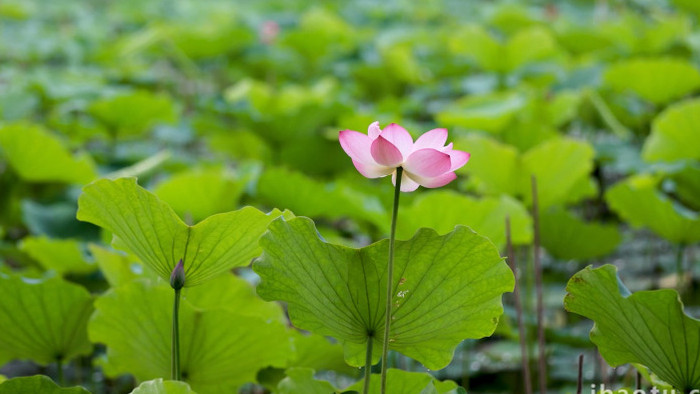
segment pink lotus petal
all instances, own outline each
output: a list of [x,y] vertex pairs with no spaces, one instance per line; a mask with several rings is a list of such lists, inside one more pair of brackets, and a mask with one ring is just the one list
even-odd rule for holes
[[432,148],[427,148],[415,151],[410,155],[403,165],[403,167],[409,172],[424,177],[435,177],[449,171],[451,167],[451,156]]
[[436,188],[441,187],[446,185],[452,181],[458,176],[453,172],[448,172],[443,174],[436,177],[422,177],[415,174],[407,174],[422,186],[429,188]]
[[363,163],[353,160],[352,162],[357,170],[364,176],[368,178],[377,178],[385,176],[391,174],[396,169],[393,167],[387,167],[374,164]]
[[380,135],[393,144],[400,152],[404,158],[408,157],[413,150],[413,140],[410,134],[401,126],[397,124],[393,123],[385,127],[382,131]]
[[372,142],[370,151],[372,157],[377,164],[390,167],[398,167],[403,161],[403,157],[400,150],[391,142],[383,137],[384,131],[380,136]]
[[368,128],[368,133],[369,137],[373,140],[377,138],[380,135],[381,131],[378,121],[374,121],[376,122],[371,123]]
[[414,151],[417,150],[427,148],[442,149],[446,142],[447,141],[448,133],[447,129],[443,128],[436,128],[438,129],[433,129],[421,135],[415,142],[413,147]]
[[[411,192],[416,190],[419,186],[419,184],[411,179],[406,173],[407,172],[403,172],[402,176],[401,185],[400,191],[405,192]],[[395,171],[392,175],[392,182],[395,187],[396,184],[396,173]]]
[[450,157],[451,162],[451,166],[449,171],[454,171],[462,167],[469,161],[470,157],[470,153],[457,150],[451,150],[446,152]]
[[448,145],[440,149],[439,150],[446,153],[449,151],[453,149],[453,144],[451,141]]
[[344,151],[355,161],[365,164],[376,164],[371,154],[371,147],[372,141],[369,136],[359,132],[350,130],[344,130],[339,132],[339,141]]

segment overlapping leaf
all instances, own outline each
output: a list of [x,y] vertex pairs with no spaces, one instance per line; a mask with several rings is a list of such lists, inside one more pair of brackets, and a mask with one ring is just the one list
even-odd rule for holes
[[[230,392],[246,382],[253,382],[259,369],[269,366],[284,367],[289,357],[289,341],[285,326],[278,322],[231,311],[245,305],[242,301],[224,308],[198,309],[187,299],[198,300],[193,294],[181,302],[180,318],[181,370],[184,378],[199,394]],[[107,345],[107,360],[105,370],[109,377],[130,372],[140,380],[170,377],[170,336],[172,312],[172,290],[164,284],[154,285],[139,280],[109,291],[96,301],[96,310],[89,324],[90,339]],[[206,286],[191,290],[201,291]]]
[[700,150],[696,148],[700,145],[700,133],[697,128],[700,121],[700,98],[675,104],[667,109],[654,120],[652,127],[652,132],[645,142],[642,154],[643,158],[648,161],[672,161],[686,159],[700,159]]
[[453,230],[456,225],[468,226],[478,233],[485,236],[498,246],[503,246],[505,242],[505,218],[510,216],[512,232],[512,239],[515,244],[526,244],[532,241],[532,225],[530,216],[525,207],[519,202],[510,196],[476,198],[447,191],[437,191],[419,196],[409,207],[406,203],[400,213],[400,219],[397,225],[397,232],[400,238],[406,239],[418,229],[424,227],[435,229],[438,233],[443,234]]
[[613,367],[628,363],[638,363],[647,367],[662,380],[685,392],[690,389],[700,387],[700,322],[684,314],[682,305],[675,290],[642,291],[631,294],[620,282],[614,266],[607,265],[597,269],[589,267],[572,276],[567,286],[567,294],[564,301],[567,310],[584,316],[594,321],[595,325],[591,333],[591,339],[597,346],[602,356]]
[[89,391],[79,386],[67,388],[60,387],[48,377],[43,375],[36,375],[34,376],[13,378],[1,383],[0,386],[0,394],[35,394],[39,393],[44,394],[89,394]]
[[677,243],[690,243],[700,240],[700,218],[699,214],[675,203],[656,189],[658,180],[653,177],[645,175],[638,175],[620,182],[609,189],[606,194],[606,199],[612,209],[625,220],[635,227],[646,227],[668,240]]
[[[491,242],[462,226],[442,237],[433,230],[421,229],[410,241],[397,241],[392,301],[394,305],[389,347],[421,362],[428,368],[439,369],[448,364],[457,344],[467,338],[479,338],[491,335],[502,312],[501,295],[513,288],[513,275]],[[369,337],[373,338],[375,361],[380,353],[386,289],[386,262],[388,251],[388,239],[361,249],[355,249],[324,243],[318,236],[312,221],[306,218],[297,218],[289,220],[279,219],[270,224],[268,233],[261,239],[264,254],[253,266],[262,279],[257,291],[265,300],[280,300],[288,303],[290,318],[297,327],[316,333],[335,337],[344,343],[347,361],[352,365],[363,365],[364,351]]]
[[92,297],[83,287],[69,283],[59,278],[51,278],[43,280],[28,279],[17,276],[7,276],[0,273],[0,333],[0,358],[11,359],[29,359],[40,364],[56,363],[57,359],[69,360],[77,356],[91,353],[93,347],[88,340],[86,329],[88,319],[93,310]]
[[267,215],[252,207],[246,207],[236,211],[215,215],[193,226],[186,225],[168,205],[159,200],[156,196],[137,185],[135,178],[122,178],[115,181],[103,179],[86,186],[79,200],[78,219],[96,224],[108,230],[118,237],[121,243],[164,279],[169,280],[172,270],[179,260],[183,259],[186,276],[186,286],[193,286],[201,283],[236,266],[246,266],[260,251],[257,242],[269,222],[282,213],[275,211]]
[[95,166],[91,158],[86,154],[73,155],[56,136],[51,134],[41,126],[29,123],[21,122],[4,125],[0,129],[0,148],[13,169],[22,179],[32,182],[55,182],[84,184],[88,182],[96,176]]
[[555,208],[542,213],[540,219],[540,227],[542,244],[550,254],[559,259],[571,259],[584,260],[606,255],[612,252],[622,240],[621,235],[616,226],[597,223],[587,223],[562,208]]
[[133,394],[197,394],[193,391],[192,391],[187,383],[178,381],[164,380],[161,378],[143,382],[130,393]]
[[700,88],[700,71],[690,63],[681,59],[665,58],[652,58],[648,59],[639,59],[627,60],[610,66],[606,72],[604,78],[607,85],[620,92],[632,91],[644,99],[657,104],[662,104],[681,97]]
[[79,244],[76,240],[62,239],[53,239],[46,237],[27,237],[23,239],[21,247],[23,251],[33,258],[46,270],[52,270],[60,274],[69,273],[86,273],[96,270],[95,265],[87,263],[83,255]]

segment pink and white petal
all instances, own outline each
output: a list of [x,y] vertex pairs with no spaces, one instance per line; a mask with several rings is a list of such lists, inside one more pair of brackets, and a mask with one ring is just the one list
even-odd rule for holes
[[395,168],[401,165],[403,161],[403,157],[401,151],[391,142],[385,138],[384,139],[383,133],[372,142],[370,151],[372,157],[377,164],[384,166],[393,167]]
[[453,144],[451,141],[448,145],[439,149],[440,150],[443,152],[447,152],[453,149]]
[[355,161],[367,164],[376,164],[371,154],[371,147],[372,141],[369,136],[359,132],[351,130],[344,130],[339,132],[339,141],[344,151]]
[[395,171],[395,168],[382,166],[373,163],[369,164],[360,162],[353,160],[353,164],[360,174],[368,178],[376,178],[383,177],[390,174]]
[[443,128],[436,128],[438,129],[433,129],[421,135],[415,142],[413,147],[414,151],[417,150],[427,148],[442,149],[447,141],[448,133],[447,129]]
[[422,177],[415,174],[408,174],[410,177],[421,185],[427,188],[436,188],[441,187],[446,185],[452,181],[458,176],[453,172],[448,172],[443,174],[436,177]]
[[424,177],[435,177],[451,170],[451,159],[449,154],[441,152],[438,150],[431,148],[416,150],[408,157],[403,166],[408,172]]
[[368,133],[369,137],[373,140],[377,138],[380,134],[381,132],[381,128],[379,127],[379,123],[380,122],[376,121],[372,123],[371,123],[368,128]]
[[469,161],[470,157],[470,153],[462,151],[456,150],[451,150],[446,152],[450,157],[451,162],[451,166],[449,171],[455,171],[463,166]]
[[404,158],[408,157],[413,150],[413,140],[410,134],[401,126],[397,124],[393,123],[385,127],[382,131],[380,135],[386,139],[399,149]]
[[[400,191],[405,192],[411,192],[416,190],[420,185],[409,177],[404,171],[403,173],[401,183]],[[392,175],[392,182],[395,187],[396,184],[396,171]]]

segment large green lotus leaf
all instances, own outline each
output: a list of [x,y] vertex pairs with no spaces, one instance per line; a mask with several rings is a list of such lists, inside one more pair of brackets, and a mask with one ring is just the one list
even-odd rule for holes
[[[459,226],[444,237],[429,229],[421,229],[410,241],[397,241],[392,301],[394,305],[389,347],[421,362],[428,368],[440,370],[450,362],[456,345],[466,338],[480,338],[492,334],[502,312],[501,295],[514,287],[513,275],[491,242],[465,227]],[[280,219],[271,223],[267,233],[260,239],[264,254],[253,266],[262,279],[257,292],[266,300],[287,301],[290,318],[297,327],[319,334],[332,336],[344,343],[348,363],[354,366],[364,365],[364,350],[369,337],[374,338],[373,360],[379,360],[384,322],[386,283],[385,273],[389,242],[385,240],[360,249],[328,244],[320,239],[312,221],[307,218]]]
[[540,227],[542,244],[552,256],[561,259],[585,260],[606,255],[612,252],[622,240],[617,226],[597,223],[586,223],[562,208],[558,207],[542,212],[540,219]]
[[480,194],[495,195],[504,194],[516,195],[518,191],[519,159],[518,151],[514,147],[501,143],[490,137],[476,134],[470,134],[455,141],[455,145],[471,153],[471,158],[468,165],[457,171],[468,175],[469,182]]
[[[126,254],[113,251],[95,244],[89,244],[88,249],[100,270],[111,287],[116,287],[134,280],[141,275],[133,268],[137,263]],[[142,266],[138,266],[138,271],[144,270]]]
[[288,368],[285,373],[287,376],[279,382],[275,393],[282,394],[330,394],[337,393],[337,391],[332,384],[326,381],[313,379],[314,370],[310,368]]
[[644,99],[656,104],[663,104],[684,96],[696,90],[700,85],[700,73],[697,68],[685,60],[669,58],[650,58],[627,60],[614,64],[607,69],[604,75],[605,84],[619,92],[632,91]]
[[0,358],[30,359],[38,364],[49,364],[57,361],[59,357],[65,361],[80,355],[91,354],[92,346],[88,340],[86,329],[88,319],[93,310],[93,300],[89,293],[82,287],[65,281],[59,278],[39,279],[31,279],[0,274],[0,349]]
[[163,94],[156,94],[146,91],[134,91],[125,93],[112,97],[100,99],[93,102],[88,111],[106,126],[111,134],[120,137],[139,135],[158,123],[173,123],[177,117],[174,103],[171,98]]
[[534,61],[540,60],[555,53],[556,49],[556,41],[550,32],[542,27],[531,27],[519,31],[509,39],[505,46],[505,50],[507,58],[505,62],[501,61],[500,64],[505,68],[501,70],[507,72],[515,70],[525,65]]
[[700,121],[700,99],[695,99],[676,104],[668,108],[653,121],[652,132],[645,142],[641,156],[647,161],[672,161],[684,159],[700,159],[700,149],[696,149],[700,144],[700,131],[696,128]]
[[569,311],[586,317],[596,322],[590,335],[606,362],[614,367],[628,363],[638,363],[647,367],[662,380],[685,392],[691,388],[700,387],[700,321],[685,315],[677,292],[669,289],[652,291],[642,291],[632,294],[621,284],[614,266],[606,265],[597,269],[587,267],[572,277],[567,286],[567,294],[564,300],[565,308]]
[[0,394],[79,394],[89,394],[90,392],[82,387],[79,386],[67,388],[60,387],[48,377],[43,375],[34,375],[36,376],[20,377],[7,380],[0,385]]
[[694,0],[673,0],[673,3],[680,8],[687,10],[694,13],[699,16],[700,16],[700,3]]
[[397,225],[397,233],[400,238],[408,238],[417,230],[422,227],[432,228],[441,234],[449,233],[458,225],[468,226],[478,233],[489,238],[496,246],[501,247],[505,245],[505,218],[510,215],[513,244],[529,244],[532,240],[532,222],[529,214],[524,206],[514,198],[504,195],[500,197],[486,197],[480,199],[450,191],[437,191],[419,196],[409,207],[405,204],[400,213]]
[[588,143],[566,138],[561,138],[545,142],[523,154],[520,181],[520,189],[525,201],[530,204],[532,199],[531,188],[531,175],[535,175],[537,180],[539,204],[541,209],[560,203],[571,201],[571,194],[573,190],[579,190],[581,182],[588,183],[588,176],[593,168],[594,150]]
[[220,308],[227,309],[240,315],[257,317],[266,320],[276,321],[282,324],[287,324],[287,318],[280,304],[275,302],[267,302],[258,297],[253,286],[245,280],[230,273],[225,273],[208,282],[206,286],[199,286],[191,288],[186,288],[183,292],[183,297],[196,307],[204,310]]
[[311,368],[317,370],[332,370],[340,372],[350,376],[356,374],[358,370],[347,365],[344,360],[343,346],[339,343],[332,343],[324,336],[313,334],[304,334],[294,329],[290,334],[293,350],[292,357],[289,361],[289,367],[300,367]]
[[516,92],[501,92],[477,96],[469,96],[459,100],[442,111],[436,114],[436,119],[438,123],[449,128],[460,127],[468,129],[481,130],[493,133],[500,133],[509,125],[515,116],[526,104],[526,98],[522,95]]
[[21,245],[21,249],[40,264],[46,270],[53,270],[59,274],[72,273],[88,273],[94,271],[97,267],[93,264],[89,264],[85,259],[78,241],[67,239],[53,239],[43,236],[38,237],[27,237],[22,240]]
[[[238,306],[242,306],[243,301],[225,308],[201,309],[193,306],[187,298],[181,303],[180,322],[181,370],[185,381],[199,394],[233,392],[235,388],[247,382],[253,382],[259,369],[269,366],[284,367],[290,352],[289,341],[285,326],[277,322],[232,312]],[[107,345],[107,360],[104,371],[110,376],[131,372],[139,381],[170,376],[171,329],[173,292],[164,282],[157,285],[143,281],[136,281],[108,291],[95,302],[96,310],[89,323],[89,333],[91,340]]]
[[501,43],[482,27],[477,25],[468,25],[457,31],[452,37],[449,43],[451,52],[472,57],[480,67],[488,71],[509,72],[521,67],[531,62],[539,60],[554,53],[556,49],[556,42],[548,31],[540,27],[528,27],[517,32],[505,43]]
[[161,378],[143,382],[130,393],[133,394],[196,394],[189,386],[187,383],[179,381],[168,380],[164,380]]
[[688,163],[681,169],[674,173],[670,174],[670,178],[674,181],[675,190],[681,201],[688,206],[696,211],[700,211],[700,163]]
[[657,181],[654,177],[639,175],[618,183],[609,189],[606,194],[606,200],[612,209],[622,218],[635,227],[644,227],[649,228],[657,234],[671,242],[680,243],[692,243],[700,240],[700,218],[697,213],[676,204],[656,189]]
[[499,61],[502,61],[502,48],[500,43],[494,38],[489,33],[486,29],[478,25],[467,25],[458,29],[452,36],[449,41],[449,49],[453,54],[462,55],[473,57],[480,66],[487,70],[497,70],[501,68]]
[[245,207],[239,210],[212,216],[193,226],[186,225],[170,207],[151,193],[137,185],[135,178],[123,178],[115,180],[101,179],[85,187],[79,199],[78,219],[96,224],[108,230],[118,237],[118,241],[167,282],[173,269],[181,258],[185,264],[186,286],[194,286],[235,267],[248,265],[260,252],[257,242],[271,220],[280,215],[277,210],[267,215],[252,207]]
[[244,181],[238,180],[228,170],[221,168],[210,168],[185,171],[174,175],[165,181],[160,183],[154,188],[154,192],[160,199],[169,204],[172,209],[182,217],[195,222],[202,220],[209,216],[216,214],[234,210],[237,206],[244,187]]
[[264,171],[258,181],[258,196],[273,205],[291,210],[297,214],[312,217],[324,217],[332,219],[347,217],[364,220],[376,223],[384,223],[387,215],[386,211],[379,200],[375,197],[366,195],[340,183],[330,184],[324,184],[308,177],[301,173],[279,168],[271,168]]
[[58,138],[39,125],[24,122],[5,124],[0,129],[0,150],[10,165],[21,178],[30,182],[52,182],[75,183],[81,184],[86,183],[95,178],[96,174],[95,166],[91,158],[85,154],[73,155]]
[[[457,385],[454,381],[447,381],[441,382],[437,380],[431,375],[427,373],[415,372],[409,372],[397,369],[387,369],[387,386],[390,393],[412,393],[431,394],[456,393]],[[381,381],[379,375],[373,375],[370,381],[370,394],[379,394]],[[347,388],[346,391],[354,390],[358,392],[362,391],[364,379]]]

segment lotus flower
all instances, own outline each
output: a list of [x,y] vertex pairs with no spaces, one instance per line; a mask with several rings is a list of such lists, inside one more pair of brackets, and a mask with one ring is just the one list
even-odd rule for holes
[[340,131],[339,138],[340,143],[345,152],[350,156],[356,169],[364,176],[368,178],[377,178],[392,174],[392,181],[395,186],[397,168],[402,167],[401,192],[412,192],[420,186],[435,188],[446,185],[456,178],[454,171],[466,164],[470,157],[469,153],[452,149],[453,143],[446,144],[448,133],[444,128],[433,129],[423,134],[414,142],[411,136],[402,126],[393,123],[380,130],[379,122],[373,122],[368,129],[368,134],[350,130]]

